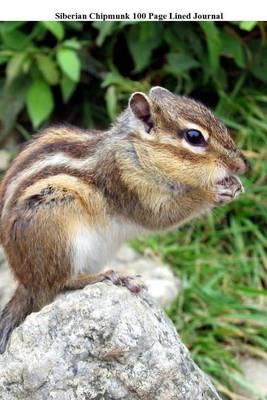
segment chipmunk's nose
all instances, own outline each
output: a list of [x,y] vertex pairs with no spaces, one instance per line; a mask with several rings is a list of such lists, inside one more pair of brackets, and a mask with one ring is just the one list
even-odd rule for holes
[[239,159],[236,164],[236,173],[241,174],[243,174],[247,172],[250,168],[250,164],[249,162],[241,152]]

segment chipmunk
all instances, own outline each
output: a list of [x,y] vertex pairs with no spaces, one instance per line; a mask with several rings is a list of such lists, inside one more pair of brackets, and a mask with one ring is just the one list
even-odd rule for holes
[[128,277],[119,276],[113,271],[99,272],[122,243],[137,235],[176,228],[191,219],[235,198],[244,190],[237,175],[246,172],[247,162],[232,140],[225,126],[204,105],[189,98],[175,95],[162,87],[153,87],[147,95],[139,91],[131,95],[127,109],[119,115],[112,127],[106,131],[92,131],[63,126],[47,128],[32,140],[16,158],[3,179],[0,190],[0,240],[11,268],[18,282],[18,286],[13,297],[3,310],[0,319],[0,353],[4,352],[9,337],[14,328],[22,322],[28,314],[41,308],[53,300],[60,291],[82,288],[86,285],[109,279],[112,283],[126,285],[132,292],[139,292],[140,286]]

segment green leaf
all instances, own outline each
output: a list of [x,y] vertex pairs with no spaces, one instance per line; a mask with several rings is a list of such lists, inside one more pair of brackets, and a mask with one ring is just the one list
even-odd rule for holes
[[169,53],[167,57],[168,63],[166,67],[167,70],[172,73],[176,75],[176,74],[180,74],[189,70],[195,68],[199,67],[199,63],[190,56],[187,54],[183,54]]
[[102,83],[101,86],[104,88],[109,86],[112,85],[116,86],[120,92],[125,93],[131,93],[135,91],[148,91],[149,88],[147,82],[141,81],[134,81],[130,79],[124,77],[120,75],[117,71],[113,71],[106,74],[105,78]]
[[245,56],[243,47],[239,38],[228,33],[229,32],[223,32],[222,30],[221,34],[222,48],[222,54],[233,58],[238,66],[242,68],[246,67],[245,66]]
[[85,100],[82,105],[82,125],[86,128],[94,128],[95,126],[92,115],[93,114],[92,109],[92,105],[89,100]]
[[0,29],[1,32],[9,32],[17,29],[22,26],[26,24],[26,22],[24,21],[13,21],[9,22],[1,22]]
[[64,31],[64,27],[62,23],[57,21],[42,21],[42,23],[57,39],[61,41],[64,37],[65,32]]
[[246,31],[250,31],[254,29],[253,28],[257,25],[258,21],[243,21],[239,23],[239,28]]
[[133,25],[129,31],[127,35],[127,40],[130,52],[132,56],[135,66],[135,72],[139,72],[148,66],[151,62],[151,58],[153,50],[161,44],[163,36],[163,26],[160,24],[156,24],[152,22],[145,22],[137,25]]
[[237,286],[235,288],[236,291],[246,295],[247,296],[252,296],[250,297],[259,296],[263,296],[267,297],[267,290],[265,289],[261,289],[245,287]]
[[0,53],[0,65],[8,63],[8,62],[10,59],[10,57],[6,55],[1,55]]
[[10,31],[2,31],[1,34],[2,39],[4,44],[7,49],[11,49],[13,50],[20,51],[25,49],[31,44],[31,40],[30,36],[23,33],[18,30],[12,30]]
[[37,64],[40,71],[45,79],[50,85],[54,85],[58,83],[59,79],[59,72],[56,64],[54,60],[49,57],[48,55],[42,54],[37,54],[36,57]]
[[79,32],[83,30],[84,26],[84,22],[78,21],[77,20],[75,21],[68,20],[64,22],[64,26],[66,26],[66,27],[71,29],[72,30]]
[[205,34],[208,50],[210,64],[213,70],[213,72],[216,72],[219,66],[219,63],[221,47],[220,33],[214,22],[200,22],[200,25]]
[[60,85],[62,96],[64,103],[67,103],[70,98],[72,95],[77,85],[77,83],[70,79],[66,76],[64,75],[60,83]]
[[9,84],[18,76],[21,71],[24,60],[25,62],[26,54],[24,53],[17,53],[12,57],[8,63],[6,68],[7,84]]
[[78,82],[80,78],[81,63],[79,58],[76,52],[70,49],[60,48],[57,53],[57,60],[62,70],[69,78],[75,82]]
[[77,50],[81,49],[81,44],[76,38],[72,38],[72,39],[65,40],[63,43],[64,46],[72,49]]
[[107,88],[105,99],[106,97],[106,102],[108,114],[111,120],[113,120],[117,114],[117,97],[116,90],[115,86],[111,86]]
[[198,23],[197,25],[185,24],[170,24],[169,28],[164,30],[163,34],[165,43],[166,41],[172,52],[185,53],[189,55],[200,57],[203,52],[203,41],[199,33],[199,29],[193,29],[194,27],[198,28]]
[[253,64],[251,68],[251,73],[259,79],[264,82],[267,83],[267,66],[266,62],[267,58],[267,48],[266,46],[261,48],[257,55],[257,50],[256,46],[255,46],[251,48],[254,53]]
[[94,28],[95,28],[99,30],[99,33],[96,39],[96,45],[100,47],[104,43],[105,39],[109,36],[119,28],[119,24],[116,22],[111,22],[107,23],[104,21],[97,21],[92,24]]
[[27,110],[34,128],[39,127],[42,122],[44,122],[51,113],[54,107],[54,102],[52,92],[49,85],[42,79],[37,79],[39,80],[35,80],[29,88],[27,92],[26,100]]
[[1,123],[0,138],[0,142],[4,141],[7,136],[13,128],[15,122],[19,114],[22,110],[24,106],[25,98],[29,83],[27,79],[23,75],[19,75],[17,79],[13,81],[10,85],[5,85],[3,91],[1,91],[0,100],[0,119]]

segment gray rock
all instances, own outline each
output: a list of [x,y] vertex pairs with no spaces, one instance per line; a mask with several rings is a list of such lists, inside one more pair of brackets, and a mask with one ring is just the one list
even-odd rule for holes
[[238,386],[237,390],[241,395],[248,396],[252,400],[267,399],[267,359],[265,360],[259,358],[253,357],[244,357],[239,360],[241,370],[249,386],[245,389]]
[[14,279],[9,269],[8,269],[6,265],[3,265],[0,269],[0,308],[1,310],[1,306],[8,302],[11,297],[11,296],[15,290],[16,284]]
[[3,250],[0,245],[0,310],[2,309],[1,308],[10,298],[15,289],[16,285],[12,275],[7,265],[4,254]]
[[31,314],[22,325],[14,331],[8,349],[0,358],[0,398],[6,400],[134,400],[219,400],[220,398],[208,379],[193,362],[188,351],[181,342],[173,325],[156,303],[149,296],[145,290],[136,296],[123,287],[117,287],[108,283],[100,283],[87,287],[83,290],[62,294],[51,304],[43,308],[40,312]]
[[5,261],[5,257],[4,252],[2,247],[0,245],[0,267]]

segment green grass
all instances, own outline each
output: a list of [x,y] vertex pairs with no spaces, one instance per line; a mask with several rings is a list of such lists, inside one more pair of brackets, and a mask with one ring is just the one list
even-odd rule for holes
[[242,179],[247,192],[236,201],[220,209],[216,209],[207,217],[194,221],[175,232],[140,239],[132,243],[136,250],[142,252],[149,248],[166,262],[170,264],[183,283],[182,291],[168,312],[184,342],[190,350],[196,362],[201,368],[212,376],[219,390],[229,399],[242,399],[235,392],[233,381],[246,387],[248,384],[239,372],[237,359],[239,355],[249,354],[267,359],[267,185],[267,96],[251,93],[234,98],[222,99],[218,111],[228,125],[238,131],[237,140],[251,162],[252,166],[250,173]]

